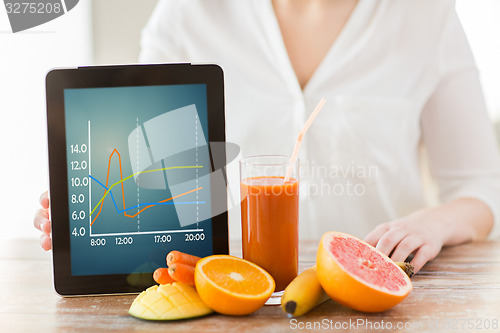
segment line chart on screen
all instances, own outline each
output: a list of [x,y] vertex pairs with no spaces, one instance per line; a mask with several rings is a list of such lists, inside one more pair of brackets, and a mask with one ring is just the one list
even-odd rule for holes
[[[188,163],[180,163],[168,166],[163,164],[161,168],[151,168],[135,172],[131,172],[124,164],[127,159],[126,152],[122,152],[117,148],[113,148],[107,159],[107,163],[103,163],[102,159],[96,162],[92,161],[91,122],[88,120],[88,135],[87,142],[79,142],[68,146],[68,171],[71,173],[68,184],[70,190],[69,201],[75,209],[70,210],[70,220],[81,226],[72,230],[73,236],[101,237],[112,236],[124,236],[152,234],[168,234],[194,232],[204,232],[199,226],[197,220],[190,224],[189,228],[174,225],[162,217],[175,215],[177,209],[181,206],[191,206],[193,211],[197,214],[201,206],[208,204],[203,193],[207,188],[198,182],[199,171],[206,167],[198,162],[198,156]],[[195,180],[190,187],[174,193],[167,187],[163,189],[142,189],[139,183],[140,176],[147,174],[156,174],[168,184],[167,178],[173,178],[176,172],[183,172],[186,178],[186,173],[192,172],[191,177]]]

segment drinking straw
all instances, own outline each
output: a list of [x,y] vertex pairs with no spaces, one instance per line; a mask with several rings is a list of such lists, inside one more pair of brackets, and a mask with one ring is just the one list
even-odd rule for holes
[[317,105],[314,110],[309,117],[304,125],[297,138],[290,160],[284,180],[285,183],[289,182],[293,169],[293,164],[297,157],[298,153],[303,137],[323,107],[326,101],[323,97]]

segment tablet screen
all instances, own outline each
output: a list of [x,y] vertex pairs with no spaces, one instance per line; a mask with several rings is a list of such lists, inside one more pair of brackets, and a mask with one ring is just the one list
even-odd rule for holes
[[66,144],[69,227],[71,255],[71,274],[75,276],[151,272],[156,268],[165,266],[166,249],[174,249],[202,256],[212,254],[212,236],[210,182],[207,176],[210,171],[210,155],[207,148],[209,140],[207,113],[207,84],[174,84],[162,85],[64,89],[64,107]]

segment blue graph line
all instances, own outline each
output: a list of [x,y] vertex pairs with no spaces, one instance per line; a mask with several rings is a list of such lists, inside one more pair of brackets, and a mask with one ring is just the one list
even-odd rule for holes
[[[120,213],[126,212],[126,211],[138,208],[139,207],[149,205],[167,205],[188,204],[203,204],[206,202],[204,201],[198,201],[178,202],[174,202],[172,201],[160,203],[155,202],[151,203],[141,203],[136,205],[122,210],[119,210],[116,203],[112,192],[110,190],[109,194],[110,193],[113,203],[117,212]],[[90,178],[95,181],[106,190],[108,190],[108,188],[97,179],[93,176],[89,175]]]

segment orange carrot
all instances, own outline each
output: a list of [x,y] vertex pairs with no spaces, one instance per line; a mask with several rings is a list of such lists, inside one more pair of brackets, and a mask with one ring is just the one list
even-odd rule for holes
[[159,284],[166,284],[175,282],[175,280],[171,277],[169,273],[168,268],[164,268],[162,267],[156,269],[153,274],[153,279]]
[[175,250],[174,250],[169,253],[168,254],[166,258],[167,266],[169,266],[174,263],[180,263],[195,266],[196,264],[201,258],[196,256],[185,253]]
[[179,282],[188,284],[193,286],[195,285],[194,280],[194,276],[195,268],[194,266],[180,263],[174,263],[169,266],[168,271],[170,276],[175,280]]

